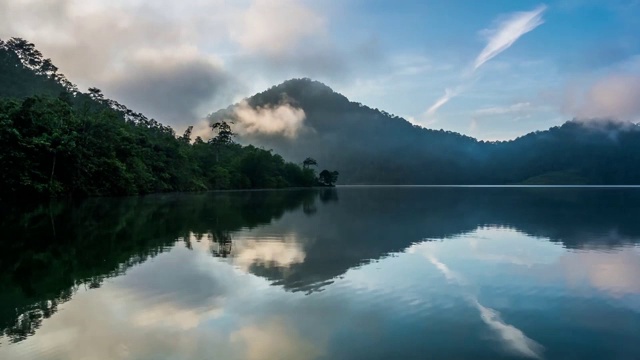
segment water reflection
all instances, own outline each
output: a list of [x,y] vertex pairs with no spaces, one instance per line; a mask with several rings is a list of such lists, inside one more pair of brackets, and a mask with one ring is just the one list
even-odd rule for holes
[[631,358],[640,355],[637,327],[640,322],[640,264],[638,211],[640,191],[633,189],[340,188],[320,191],[240,192],[119,199],[95,199],[75,204],[54,204],[23,213],[3,212],[1,249],[0,320],[5,336],[0,339],[0,358],[97,358],[197,358],[215,356],[226,359],[323,358],[432,358]]
[[108,278],[124,274],[130,267],[140,264],[172,247],[178,238],[183,240],[189,249],[193,240],[206,236],[218,245],[212,252],[215,256],[226,256],[231,249],[231,233],[244,228],[250,229],[269,223],[306,203],[313,203],[320,191],[306,191],[218,193],[187,195],[178,194],[118,199],[90,199],[79,203],[59,202],[29,209],[3,208],[2,215],[0,250],[0,310],[0,327],[13,342],[20,341],[33,334],[43,321],[57,311],[59,305],[67,301],[81,289],[99,287]]

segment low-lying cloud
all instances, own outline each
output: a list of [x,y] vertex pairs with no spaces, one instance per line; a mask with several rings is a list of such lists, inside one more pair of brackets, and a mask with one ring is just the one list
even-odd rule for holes
[[275,106],[253,107],[245,100],[234,107],[233,112],[233,130],[240,135],[281,135],[290,138],[296,138],[303,129],[306,116],[303,109],[295,107],[286,101],[286,100]]
[[562,107],[564,112],[580,120],[587,120],[600,119],[624,121],[640,121],[640,75],[636,74],[622,73],[614,73],[596,80],[593,84],[585,89],[581,88],[573,87],[566,90]]

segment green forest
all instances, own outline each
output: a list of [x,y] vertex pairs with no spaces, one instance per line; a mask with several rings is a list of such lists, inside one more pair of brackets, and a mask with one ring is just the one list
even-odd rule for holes
[[334,184],[336,178],[332,176],[316,177],[315,161],[301,165],[285,161],[281,156],[265,149],[237,144],[229,124],[223,121],[211,123],[212,139],[191,138],[191,127],[183,134],[178,136],[173,129],[130,109],[116,101],[105,98],[99,89],[91,88],[84,94],[29,42],[18,38],[13,38],[5,42],[0,39],[0,170],[0,198],[57,196],[95,196],[140,194],[177,191],[199,191],[219,189],[241,189],[303,187]]

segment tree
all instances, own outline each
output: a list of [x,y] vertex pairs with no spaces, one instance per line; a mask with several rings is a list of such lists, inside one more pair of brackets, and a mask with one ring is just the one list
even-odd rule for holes
[[233,138],[236,134],[232,132],[230,125],[224,121],[221,121],[211,124],[212,131],[216,132],[217,130],[217,135],[210,141],[216,144],[225,145],[233,143]]
[[310,167],[311,166],[317,166],[317,164],[316,160],[310,157],[307,157],[303,162],[303,168],[306,169]]
[[188,126],[183,135],[178,139],[183,142],[187,144],[191,142],[191,136],[193,128],[193,126]]
[[230,126],[227,122],[223,121],[219,121],[212,124],[211,125],[212,130],[215,132],[217,131],[217,135],[209,141],[215,146],[215,152],[216,164],[219,160],[219,156],[221,148],[225,146],[229,145],[233,143],[233,136],[235,136],[235,133],[233,133]]
[[339,173],[336,171],[329,171],[325,169],[320,172],[319,177],[318,179],[321,185],[326,186],[334,186],[337,181]]
[[89,97],[93,100],[99,102],[103,102],[104,100],[104,96],[101,90],[95,87],[92,87],[88,89],[89,93]]

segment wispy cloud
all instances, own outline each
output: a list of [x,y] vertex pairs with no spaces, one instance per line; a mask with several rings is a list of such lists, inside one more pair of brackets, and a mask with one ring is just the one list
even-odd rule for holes
[[618,72],[609,74],[599,79],[589,86],[568,88],[565,90],[562,107],[563,112],[578,119],[591,121],[598,120],[640,121],[640,103],[638,99],[640,96],[640,75],[629,72]]
[[[487,62],[510,47],[523,35],[531,31],[543,23],[542,13],[547,9],[546,5],[541,5],[533,10],[524,12],[516,12],[510,14],[497,23],[496,27],[492,29],[486,29],[481,32],[488,34],[488,40],[486,45],[473,62],[472,74]],[[432,105],[428,109],[424,114],[428,117],[433,116],[439,109],[453,98],[461,93],[461,85],[456,92],[446,88],[445,94],[441,97]]]
[[498,24],[495,29],[485,30],[486,33],[489,34],[487,45],[475,59],[473,69],[476,70],[488,61],[512,46],[521,36],[531,31],[543,23],[542,15],[546,8],[544,4],[531,11],[525,12],[517,12],[510,15]]
[[499,106],[482,108],[475,111],[475,115],[500,115],[518,113],[526,112],[532,110],[533,107],[531,103],[527,102],[522,102],[514,104],[507,106]]
[[426,112],[427,115],[432,115],[436,113],[438,109],[447,103],[447,102],[458,94],[458,92],[453,90],[449,88],[448,87],[445,91],[444,95],[437,100]]

